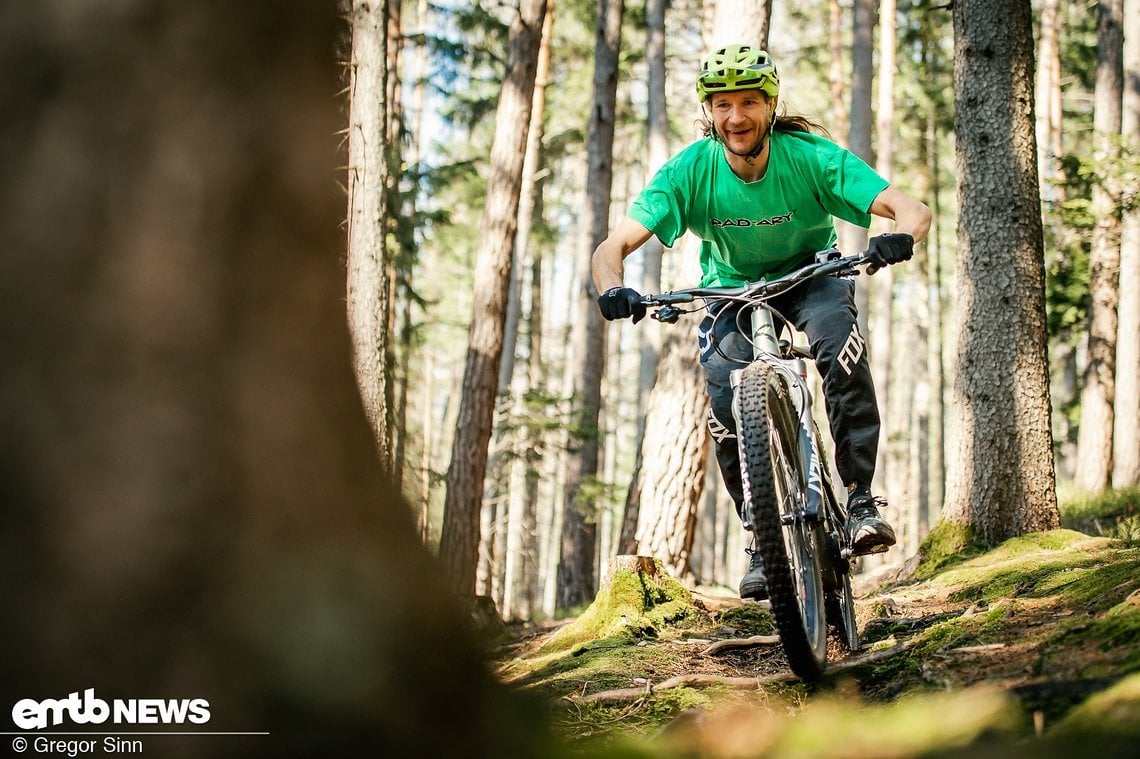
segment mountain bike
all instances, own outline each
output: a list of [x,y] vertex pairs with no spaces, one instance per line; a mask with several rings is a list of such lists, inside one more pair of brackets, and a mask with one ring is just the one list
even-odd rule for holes
[[792,671],[807,682],[819,679],[826,668],[829,632],[850,652],[859,646],[850,577],[852,552],[846,527],[847,515],[832,486],[823,442],[812,415],[812,393],[805,379],[807,351],[780,337],[778,325],[784,322],[768,308],[766,301],[817,276],[854,276],[868,260],[865,254],[845,257],[833,248],[815,255],[815,261],[785,276],[738,287],[692,288],[645,296],[641,299],[656,320],[672,324],[683,314],[702,310],[702,306],[682,310],[679,305],[698,301],[716,312],[715,318],[737,318],[743,335],[751,335],[753,359],[732,372],[733,404],[744,489],[745,514],[754,533],[767,578],[770,604],[783,648]]

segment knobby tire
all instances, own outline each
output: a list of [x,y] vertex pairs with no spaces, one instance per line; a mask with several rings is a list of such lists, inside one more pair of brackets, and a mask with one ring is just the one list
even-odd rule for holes
[[807,493],[806,462],[802,461],[799,444],[800,424],[785,381],[774,368],[763,362],[755,362],[742,370],[737,391],[738,437],[746,503],[767,578],[770,604],[791,670],[806,682],[820,679],[826,666],[827,634],[823,580],[820,569],[821,535],[820,522],[809,522],[801,516]]

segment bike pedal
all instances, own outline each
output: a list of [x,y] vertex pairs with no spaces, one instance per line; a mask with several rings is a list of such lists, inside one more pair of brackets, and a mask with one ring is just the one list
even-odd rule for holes
[[877,544],[867,549],[862,555],[869,555],[885,553],[889,550],[889,546],[884,544]]

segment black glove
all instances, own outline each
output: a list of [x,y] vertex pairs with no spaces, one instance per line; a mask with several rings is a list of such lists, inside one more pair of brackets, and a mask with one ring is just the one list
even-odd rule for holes
[[635,324],[646,316],[646,306],[640,302],[641,296],[635,289],[624,287],[614,287],[603,293],[598,299],[598,306],[604,318],[610,320],[632,317]]
[[913,255],[914,239],[910,234],[900,233],[889,233],[872,237],[869,242],[867,254],[871,264],[868,268],[868,273],[873,274],[886,266],[911,259]]

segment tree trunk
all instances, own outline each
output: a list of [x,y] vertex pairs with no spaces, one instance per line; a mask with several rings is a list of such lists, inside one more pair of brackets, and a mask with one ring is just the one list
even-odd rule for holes
[[[509,619],[519,606],[523,619],[529,614],[529,601],[518,602],[526,595],[526,568],[533,559],[527,560],[528,530],[533,535],[535,524],[535,501],[526,498],[526,481],[528,477],[528,465],[536,464],[538,460],[530,455],[538,442],[532,426],[524,422],[513,436],[515,454],[509,465],[509,478],[507,516],[507,541],[503,571],[503,597],[500,606],[504,618]],[[541,261],[540,256],[531,240],[530,231],[541,212],[539,171],[543,158],[542,143],[546,85],[550,74],[551,40],[555,0],[548,0],[542,32],[527,149],[523,170],[522,194],[520,199],[519,226],[516,234],[514,264],[519,270],[519,294],[517,299],[521,305],[524,267],[528,260]],[[528,371],[526,383],[508,373],[499,380],[506,380],[512,399],[511,407],[516,417],[524,421],[529,415],[524,386],[533,390],[541,389],[541,376]],[[530,291],[531,301],[527,346],[528,354],[540,347],[541,342],[535,331],[541,332],[541,302],[536,310],[535,301],[541,291],[541,281],[532,282]],[[541,277],[541,263],[531,267],[529,275]],[[528,368],[536,364],[531,356]]]
[[[647,20],[646,57],[649,72],[648,81],[647,123],[648,169],[650,173],[656,172],[668,159],[668,116],[666,107],[665,0],[647,0],[646,7]],[[619,550],[627,553],[636,549],[635,535],[640,503],[639,483],[642,462],[641,451],[645,433],[645,413],[656,376],[661,350],[661,332],[653,329],[643,329],[638,332],[641,358],[638,391],[638,414],[635,444],[636,457],[624,509],[619,540]],[[662,290],[662,260],[664,249],[657,237],[651,237],[641,248],[643,276],[641,284],[643,293],[656,293]]]
[[589,263],[593,251],[608,234],[612,178],[613,144],[616,114],[616,93],[624,0],[599,0],[596,36],[593,93],[587,137],[588,170],[586,187],[587,201],[583,220],[582,263],[579,286],[575,353],[582,363],[575,387],[575,396],[578,406],[576,425],[579,453],[568,462],[561,559],[558,571],[558,607],[565,608],[588,601],[595,593],[596,506],[589,491],[598,471],[601,382],[605,358],[606,326],[596,305],[597,293],[593,285]]
[[637,553],[650,555],[660,559],[674,576],[683,577],[689,574],[697,511],[703,490],[708,448],[707,423],[709,404],[703,381],[703,373],[697,360],[696,341],[691,329],[672,328],[666,339],[658,375],[647,413],[645,444],[642,451],[641,514],[637,531]]
[[[434,385],[434,361],[430,352],[423,355],[422,376],[420,446],[421,444],[419,475],[416,485],[417,497],[413,499],[418,515],[418,532],[422,541],[427,544],[430,532],[431,478],[434,437],[433,389]],[[427,59],[427,45],[422,40],[416,47],[413,96],[413,125],[412,129],[410,162],[417,185],[422,170],[421,165],[424,141],[424,126]],[[417,0],[417,34],[425,34],[428,23],[428,0]],[[414,214],[417,194],[413,191],[411,205]],[[425,263],[425,270],[430,271],[434,268],[429,261]],[[407,362],[411,360],[410,348],[403,359]],[[404,457],[397,454],[397,463]],[[405,396],[409,392],[405,386]],[[409,372],[406,365],[403,371]]]
[[944,313],[941,256],[941,185],[939,181],[939,144],[936,114],[931,110],[927,115],[925,144],[929,147],[924,173],[928,175],[930,192],[929,205],[932,210],[933,224],[926,243],[929,320],[927,334],[927,374],[929,381],[928,488],[926,524],[934,524],[942,510],[945,496],[945,374],[943,358],[943,335]]
[[1036,114],[1036,132],[1038,148],[1038,167],[1042,198],[1049,207],[1061,201],[1060,191],[1062,146],[1061,141],[1062,129],[1061,120],[1062,112],[1060,74],[1059,20],[1058,15],[1059,0],[1043,0],[1041,9],[1040,36],[1037,59]]
[[546,0],[523,0],[518,17],[511,23],[506,70],[496,116],[495,136],[490,159],[491,169],[475,273],[473,314],[456,430],[448,472],[440,553],[446,565],[452,590],[460,594],[473,594],[479,539],[479,519],[501,354],[512,245],[517,227],[518,203],[527,129],[529,121]]
[[348,194],[349,198],[347,255],[347,298],[348,320],[353,341],[353,363],[365,412],[374,432],[380,461],[387,469],[391,462],[391,389],[389,380],[390,322],[390,254],[387,249],[389,169],[387,82],[389,78],[388,65],[387,4],[355,0],[352,4],[352,60],[350,66],[350,101]]
[[[1121,242],[1120,301],[1117,339],[1114,460],[1112,483],[1116,489],[1140,484],[1140,331],[1136,328],[1140,323],[1140,206],[1135,205],[1123,216]],[[1140,0],[1124,0],[1124,62],[1126,86],[1123,97],[1122,132],[1127,149],[1133,156],[1140,155]]]
[[[848,138],[848,148],[869,164],[874,165],[872,142],[872,94],[874,41],[873,36],[876,8],[875,0],[853,0],[853,39],[851,57],[852,63],[850,116]],[[837,225],[839,231],[840,247],[846,254],[855,254],[865,250],[868,238],[867,230],[840,220]],[[869,335],[870,293],[869,278],[862,277],[857,280],[856,302],[859,313],[858,321],[861,334]]]
[[[894,500],[896,508],[902,511],[901,523],[905,526],[910,521],[905,517],[914,504],[907,499],[906,465],[909,431],[904,432],[910,409],[906,401],[913,386],[909,378],[895,385],[892,369],[892,335],[897,328],[901,333],[897,344],[908,347],[914,336],[915,314],[903,315],[899,325],[893,321],[893,296],[895,267],[885,267],[867,281],[869,299],[867,319],[869,330],[869,355],[882,424],[875,479]],[[881,0],[879,15],[878,103],[876,117],[876,169],[887,181],[893,181],[894,142],[895,32],[896,0]],[[873,222],[880,232],[891,231],[893,224],[882,218]],[[907,362],[915,355],[904,349],[897,358]],[[904,308],[913,308],[913,298],[904,302]],[[906,267],[905,272],[910,273],[913,267]]]
[[712,34],[705,37],[705,50],[709,51],[735,43],[754,44],[766,49],[768,42],[772,4],[772,0],[715,0],[712,18]]
[[376,26],[376,9],[339,12],[335,3],[195,3],[161,0],[108,12],[104,5],[42,0],[3,16],[0,51],[25,51],[18,65],[3,66],[5,119],[0,120],[0,314],[5,370],[0,376],[5,501],[0,562],[0,647],[5,653],[0,699],[8,710],[21,697],[62,697],[84,686],[104,697],[195,696],[211,704],[210,730],[266,730],[262,736],[147,738],[147,756],[357,756],[364,746],[379,757],[541,756],[533,719],[506,718],[507,698],[481,663],[481,654],[414,532],[410,511],[391,489],[377,460],[375,434],[362,410],[345,315],[344,196],[330,179],[346,157],[336,146],[349,106],[334,97],[342,73],[332,54],[350,22]]
[[953,10],[955,40],[956,146],[960,216],[958,234],[958,361],[956,383],[958,432],[945,519],[969,527],[977,538],[989,542],[1058,526],[1058,516],[1052,459],[1044,295],[1043,247],[1033,125],[1033,44],[1030,0],[956,0]]
[[1084,490],[1099,491],[1109,487],[1113,465],[1113,410],[1115,388],[1116,337],[1120,291],[1120,188],[1112,176],[1111,167],[1118,161],[1122,114],[1123,70],[1122,0],[1103,0],[1098,4],[1097,67],[1094,120],[1094,160],[1107,169],[1093,186],[1092,209],[1095,220],[1090,257],[1087,362],[1081,395],[1081,414],[1077,448],[1077,482]]
[[830,131],[840,143],[846,145],[848,136],[848,107],[845,100],[847,82],[844,73],[843,38],[842,30],[843,14],[840,0],[828,0],[828,43],[829,55],[828,78],[830,98]]

